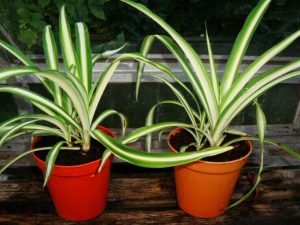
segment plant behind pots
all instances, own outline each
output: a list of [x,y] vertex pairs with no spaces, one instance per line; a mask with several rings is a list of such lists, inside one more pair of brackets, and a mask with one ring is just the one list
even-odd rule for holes
[[[261,55],[243,71],[239,72],[240,66],[251,39],[258,25],[269,5],[271,0],[261,0],[249,15],[234,44],[224,72],[223,79],[219,80],[209,38],[206,31],[206,38],[209,56],[210,68],[209,72],[196,52],[186,40],[181,36],[169,25],[157,15],[141,4],[126,0],[121,0],[125,3],[145,14],[163,28],[170,35],[150,35],[144,39],[141,49],[142,56],[146,57],[154,41],[159,40],[175,56],[184,74],[192,85],[193,92],[165,65],[161,64],[155,67],[165,74],[169,79],[161,76],[151,75],[168,86],[176,96],[178,100],[172,100],[160,102],[151,108],[146,120],[146,127],[153,125],[153,116],[157,107],[164,104],[171,104],[176,105],[184,109],[188,116],[190,123],[189,125],[184,124],[169,135],[169,146],[174,150],[173,138],[185,133],[193,140],[178,147],[173,151],[184,152],[192,147],[197,152],[205,152],[205,147],[229,146],[237,142],[241,145],[247,145],[248,150],[239,160],[235,159],[231,162],[240,164],[232,166],[228,169],[221,167],[219,162],[198,162],[175,168],[176,184],[184,177],[191,181],[182,185],[177,185],[177,190],[184,190],[182,194],[177,193],[179,205],[190,214],[202,217],[211,217],[223,213],[226,208],[241,169],[250,153],[252,144],[244,141],[248,140],[259,141],[261,153],[261,160],[258,174],[253,188],[241,199],[228,208],[239,204],[247,198],[255,190],[261,179],[261,173],[263,169],[263,159],[264,143],[273,144],[300,160],[300,154],[287,146],[263,138],[266,127],[266,122],[264,114],[257,100],[258,97],[277,84],[285,80],[300,75],[300,58],[285,65],[269,69],[254,77],[259,70],[270,60],[281,52],[300,36],[300,30],[292,34]],[[239,131],[230,129],[229,126],[238,113],[251,103],[256,104],[256,110],[258,130],[258,137],[250,137]],[[104,137],[98,138],[117,155],[135,164],[139,163],[134,156],[127,154],[119,145],[112,146],[105,142]],[[210,178],[199,176],[195,178],[186,173],[187,169],[191,173],[210,173],[210,176],[231,173],[235,174],[235,178],[217,178],[212,181],[212,187],[200,188],[210,182]],[[141,62],[138,69],[136,88],[136,97],[138,97],[139,89],[145,63]],[[182,196],[189,195],[191,199],[195,199],[196,203],[187,202]],[[225,138],[230,135],[243,135],[230,141]],[[228,197],[222,201],[219,192],[227,192]],[[150,152],[151,135],[147,137],[147,148]],[[208,201],[203,206],[199,205],[205,197]],[[169,80],[177,82],[179,88],[174,86]],[[211,164],[216,164],[219,169],[211,168]],[[211,203],[213,198],[217,198],[219,202]],[[229,190],[223,191],[221,187],[229,187]],[[141,166],[154,166],[145,163]],[[229,179],[233,180],[231,184],[227,183]],[[170,127],[175,123],[170,121]],[[202,168],[209,163],[209,167]],[[189,95],[189,100],[184,96]],[[212,206],[212,210],[207,207]]]

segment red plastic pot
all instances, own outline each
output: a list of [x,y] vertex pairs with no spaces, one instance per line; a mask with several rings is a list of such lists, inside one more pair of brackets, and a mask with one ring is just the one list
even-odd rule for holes
[[[245,141],[249,148],[249,153],[240,159],[226,162],[213,162],[201,160],[181,166],[174,167],[177,198],[178,204],[181,209],[191,215],[202,218],[208,218],[215,217],[223,213],[227,207],[229,203],[242,168],[246,163],[252,151],[252,143],[248,141]],[[171,151],[176,152],[178,151],[172,147],[170,140],[177,134],[181,132],[181,128],[175,128],[168,136],[168,144]]]
[[[96,173],[101,163],[101,159],[86,164],[71,166],[61,166],[55,165],[47,185],[51,196],[55,206],[56,212],[63,218],[73,221],[84,221],[93,218],[102,213],[106,206],[106,201],[109,183],[110,168],[113,155],[106,162],[101,173]],[[38,166],[45,173],[45,161],[39,159],[33,152],[33,156]],[[112,136],[116,136],[108,129],[99,125],[99,127],[97,127],[107,134]],[[37,136],[33,141],[31,147],[34,148],[35,144],[42,138]]]

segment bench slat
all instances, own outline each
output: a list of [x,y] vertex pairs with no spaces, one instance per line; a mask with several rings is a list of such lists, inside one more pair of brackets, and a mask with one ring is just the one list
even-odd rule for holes
[[[200,219],[187,215],[178,208],[175,195],[174,179],[172,170],[164,170],[161,173],[156,170],[143,170],[139,173],[132,173],[127,174],[120,169],[124,166],[113,166],[107,206],[104,214],[84,224],[200,224],[262,224],[297,224],[300,214],[300,169],[288,170],[269,170],[264,173],[259,197],[256,201],[251,200],[241,205],[221,216],[213,219]],[[41,176],[36,180],[10,180],[1,182],[0,189],[0,224],[79,224],[65,221],[56,216],[47,191],[42,188]],[[233,199],[236,199],[245,193],[250,187],[245,170],[238,183]],[[131,167],[134,171],[139,168]],[[147,174],[151,174],[150,178]]]

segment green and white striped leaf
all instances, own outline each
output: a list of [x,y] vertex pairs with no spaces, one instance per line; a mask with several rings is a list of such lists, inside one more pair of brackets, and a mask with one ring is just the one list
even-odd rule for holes
[[282,76],[281,77],[282,73],[287,73],[278,70],[278,71],[271,73],[266,73],[261,76],[254,78],[239,94],[232,102],[223,112],[220,116],[220,118],[213,132],[215,136],[218,136],[218,132],[222,132],[222,130],[226,128],[238,113],[240,112],[249,104],[259,96],[265,92],[279,83],[283,81],[300,75],[300,71],[292,72]]
[[58,106],[52,102],[42,96],[38,95],[39,94],[20,88],[7,86],[5,87],[0,87],[0,92],[5,92],[15,94],[23,97],[32,102],[36,102],[39,104],[51,109],[56,112],[67,121],[75,127],[79,129],[81,129],[79,125],[65,112]]
[[298,160],[300,160],[300,153],[294,149],[284,144],[276,142],[276,141],[268,139],[267,141],[265,138],[265,142],[268,143],[272,144],[272,145],[276,146],[282,150],[283,150],[289,154],[293,157]]
[[46,113],[46,114],[50,116],[55,117],[57,116],[57,114],[48,108],[42,105],[35,102],[31,102],[31,103],[42,111]]
[[4,80],[9,78],[11,77],[23,75],[28,75],[39,71],[39,69],[35,67],[29,66],[25,66],[27,67],[18,67],[5,69],[0,71],[0,80]]
[[145,136],[151,133],[159,131],[176,127],[187,127],[191,125],[189,124],[178,122],[162,122],[160,123],[156,123],[152,125],[145,126],[140,128],[138,128],[126,135],[126,137],[121,138],[122,143],[124,144],[131,143],[134,141],[138,140],[140,137]]
[[[49,70],[60,70],[59,65],[57,48],[55,40],[53,34],[51,30],[51,26],[49,25],[45,27],[43,33],[43,45],[44,53],[47,65],[48,65]],[[62,98],[61,91],[58,85],[55,84],[57,83],[52,83],[54,88],[53,93],[55,102],[60,106],[62,106]]]
[[[0,72],[0,80],[6,79],[12,76],[26,75],[30,74],[31,70],[36,72],[34,73],[50,80],[60,86],[68,95],[72,99],[72,103],[77,112],[79,116],[84,130],[89,130],[90,123],[89,121],[87,108],[85,98],[88,98],[84,94],[79,91],[78,86],[72,82],[73,80],[61,75],[58,71],[41,71],[35,70],[31,68],[15,69],[10,69]],[[25,90],[20,88],[8,87],[1,88],[2,92],[4,91],[15,94],[20,95],[26,98],[31,101],[36,102],[41,105],[42,105],[51,109],[63,117],[79,130],[80,130],[80,126],[62,109],[57,105],[43,97],[33,92]]]
[[27,57],[19,50],[7,43],[1,40],[0,41],[0,47],[4,48],[4,49],[10,53],[23,63],[24,65],[29,66],[36,67],[36,65]]
[[59,142],[53,146],[47,155],[45,163],[46,163],[44,179],[44,185],[43,183],[44,188],[46,186],[49,179],[57,158],[58,154],[61,149],[62,145],[65,144],[65,141],[60,141],[62,142]]
[[176,127],[180,127],[184,129],[186,128],[199,129],[199,132],[202,132],[199,128],[191,126],[190,124],[178,122],[160,122],[162,123],[158,123],[146,126],[136,129],[124,137],[120,139],[124,145],[125,144],[130,143],[139,139],[140,137],[145,136],[151,133],[155,132],[172,128]]
[[14,135],[15,133],[19,131],[24,127],[30,124],[37,122],[39,120],[29,120],[31,121],[22,122],[14,126],[3,135],[0,140],[0,147],[4,144],[6,140],[10,138],[10,136]]
[[18,121],[25,119],[32,119],[45,121],[51,123],[60,129],[64,135],[64,138],[68,141],[72,141],[68,139],[68,131],[65,125],[61,119],[51,115],[51,116],[46,115],[42,114],[26,114],[24,115],[20,115],[15,117],[0,124],[0,132],[4,127],[9,126]]
[[[171,38],[167,36],[161,35],[149,35],[144,38],[141,48],[140,52],[143,57],[147,57],[149,51],[153,43],[156,39],[158,40],[168,48],[171,53],[175,56],[178,61],[183,73],[187,76],[188,79],[193,76],[193,71],[190,66],[190,64],[183,52],[181,50]],[[182,88],[188,92],[194,101],[197,107],[198,112],[200,113],[200,109],[199,102],[194,95],[187,86],[178,79],[175,74],[168,72],[167,74],[179,84]],[[145,65],[145,63],[139,61],[137,70],[136,87],[136,100],[138,100],[140,85]],[[200,100],[205,104],[204,96],[200,95]],[[208,111],[208,106],[204,104],[204,106]]]
[[98,173],[101,172],[105,164],[112,154],[113,153],[109,150],[107,149],[103,152],[101,160],[101,163],[98,169]]
[[89,93],[92,83],[92,60],[91,51],[90,40],[88,30],[85,24],[83,23],[76,23],[76,46],[77,54],[79,58],[80,66],[81,72],[80,70],[81,77],[81,81],[87,93]]
[[63,56],[66,69],[70,71],[70,67],[71,69],[72,65],[75,66],[75,74],[78,79],[82,81],[82,76],[78,58],[74,49],[69,23],[68,24],[67,17],[65,7],[65,5],[63,5],[60,10],[59,26],[59,30],[60,42]]
[[256,189],[260,183],[261,181],[261,175],[263,170],[264,164],[264,138],[266,127],[266,119],[261,107],[258,103],[258,102],[255,103],[256,107],[256,110],[257,126],[260,145],[260,163],[259,170],[257,175],[253,186],[249,192],[237,201],[228,207],[228,209],[236,206],[240,204],[246,200]]
[[221,93],[221,97],[225,96],[230,89],[233,82],[236,77],[237,77],[240,66],[247,49],[249,45],[253,35],[261,20],[269,5],[272,0],[260,0],[256,7],[251,11],[246,20],[242,29],[238,35],[231,52],[227,63],[225,67],[224,75],[221,84],[220,89]]
[[153,67],[166,74],[177,81],[183,88],[187,89],[187,88],[182,82],[181,84],[176,80],[178,80],[171,70],[169,68],[162,64],[156,63],[147,59],[140,54],[136,53],[126,53],[128,54],[123,54],[114,60],[102,74],[97,82],[97,86],[95,88],[94,92],[89,96],[90,100],[90,104],[89,113],[91,121],[93,117],[97,107],[100,101],[104,91],[110,79],[117,67],[121,60],[127,60],[131,59],[136,61],[145,63]]
[[44,147],[42,148],[38,148],[27,151],[20,154],[16,157],[10,161],[0,169],[0,174],[1,174],[10,166],[20,159],[27,155],[37,151],[48,150],[52,147]]
[[17,132],[12,135],[11,135],[5,140],[8,141],[22,135],[29,133],[29,131],[19,131],[21,132]]
[[223,111],[220,116],[218,121],[212,132],[213,133],[213,137],[216,141],[220,136],[221,134],[226,128],[237,114],[241,111],[256,98],[272,87],[279,83],[283,81],[291,78],[300,75],[300,71],[290,72],[300,67],[300,60],[298,59],[293,62],[281,67],[269,70],[261,74],[250,81],[247,85],[237,96]]
[[188,102],[182,93],[175,88],[174,85],[173,85],[165,79],[155,75],[150,75],[161,81],[165,83],[172,91],[176,96],[184,108],[193,126],[197,127],[197,123],[192,110]]
[[122,130],[122,134],[124,135],[127,127],[127,120],[124,114],[120,113],[119,112],[115,110],[110,109],[101,113],[95,120],[91,126],[91,130],[97,129],[96,128],[102,121],[111,116],[116,115],[120,118]]
[[247,133],[244,132],[239,130],[233,129],[229,127],[230,128],[228,128],[223,132],[230,134],[241,136],[247,136]]
[[[76,87],[78,92],[82,97],[83,101],[88,109],[88,94],[83,85],[78,79],[78,78],[74,76],[70,73],[66,72],[67,73],[62,72],[64,73],[60,73],[62,74],[68,78],[72,82],[74,87]],[[73,99],[69,98],[68,97],[70,104],[72,104],[72,100]]]
[[257,58],[252,64],[248,66],[242,74],[235,80],[230,89],[227,93],[222,100],[222,103],[220,107],[220,112],[224,111],[223,110],[233,99],[245,86],[262,67],[271,59],[277,55],[285,49],[298,38],[300,37],[300,30],[299,30],[283,40]]
[[260,144],[263,145],[264,143],[264,138],[266,127],[266,123],[267,125],[266,121],[265,114],[264,114],[262,109],[258,102],[256,101],[255,103],[256,107],[256,111],[257,125],[258,135],[260,140]]
[[101,59],[110,57],[116,54],[122,50],[127,44],[126,42],[125,44],[118,48],[113,50],[108,50],[100,54],[94,54],[92,58],[92,66],[94,66],[98,60],[102,60]]
[[197,148],[199,146],[195,143],[191,143],[185,146],[181,146],[180,151],[181,152],[186,152],[186,151],[188,148],[193,146],[193,147]]
[[[155,38],[155,35],[147,35],[143,40],[141,47],[140,52],[142,55],[142,56],[147,57],[148,53],[149,52],[153,42],[154,42]],[[144,72],[145,64],[143,63],[138,63],[137,70],[137,75],[135,84],[136,86],[136,101],[138,101],[138,99],[140,87],[141,82],[143,73]]]
[[[61,135],[63,134],[61,133],[57,130],[54,132],[46,130],[36,130],[35,132],[33,128],[30,132],[32,132],[32,136],[56,136],[64,138],[65,137]],[[28,127],[28,130],[31,128],[32,127]],[[28,132],[30,131],[26,131]],[[25,128],[26,130],[26,127]]]
[[[148,126],[153,124],[153,120],[155,111],[157,108],[158,107],[165,104],[171,104],[179,106],[185,109],[183,104],[177,101],[171,100],[167,100],[158,103],[151,107],[151,108],[148,112],[147,117],[146,115],[146,120],[145,125]],[[150,134],[148,134],[145,139],[146,146],[146,150],[149,152],[151,148],[152,135]],[[189,109],[193,111],[192,112],[195,118],[200,118],[200,116],[191,108]],[[159,136],[160,138],[160,135]]]
[[199,56],[191,46],[187,43],[185,39],[181,36],[169,25],[162,19],[157,15],[152,12],[146,7],[141,4],[133,2],[129,0],[120,0],[123,2],[137,9],[146,15],[154,21],[164,29],[171,36],[181,49],[184,53],[189,61],[194,71],[191,77],[189,77],[191,83],[198,97],[200,98],[204,96],[205,99],[201,99],[203,105],[209,107],[206,108],[208,117],[212,125],[214,126],[217,120],[219,114],[217,105],[217,101],[214,94],[212,86],[205,67]]
[[191,143],[189,144],[191,145],[185,146],[181,146],[180,151],[181,152],[185,152],[188,147],[190,146],[194,146],[196,147],[196,151],[200,150],[200,144],[201,146],[200,140],[201,142],[199,135],[196,136],[196,132],[195,132],[192,130],[188,128],[181,128],[184,130],[188,132],[193,137],[195,142]]
[[[5,42],[1,40],[0,41],[0,46],[9,52],[22,62],[24,65],[29,66],[35,68],[37,68],[37,66],[29,59],[19,50],[10,45]],[[38,76],[38,79],[42,82],[45,87],[51,94],[53,93],[52,86],[49,82],[45,81],[43,78]]]
[[[299,160],[300,160],[300,153],[295,150],[292,148],[284,144],[276,142],[275,140],[268,139],[264,139],[264,142],[268,144],[270,144],[277,147],[282,150],[283,150],[295,158]],[[234,143],[241,141],[249,140],[254,141],[260,141],[260,139],[256,137],[252,137],[248,136],[246,137],[242,137],[234,139],[224,144],[223,146],[229,146],[233,144]]]
[[214,59],[213,54],[209,37],[206,25],[205,27],[206,33],[206,41],[208,50],[211,74],[211,81],[213,88],[214,93],[218,103],[219,103],[220,99],[219,86],[219,80],[217,72],[216,65]]
[[98,130],[94,130],[92,133],[93,137],[102,143],[103,145],[117,156],[122,159],[133,164],[143,167],[154,168],[162,168],[176,166],[196,161],[202,158],[219,154],[228,151],[232,149],[232,147],[212,147],[205,149],[201,151],[190,152],[178,153],[157,153],[155,154],[142,152],[131,148],[123,144],[119,141],[114,139]]
[[[0,174],[1,174],[10,166],[20,159],[27,155],[37,151],[43,151],[51,149],[53,147],[41,147],[43,148],[38,148],[32,149],[23,153],[22,153],[10,161],[4,166],[0,169]],[[67,150],[80,150],[80,148],[78,147],[71,147],[73,148],[67,147],[63,147],[60,149]]]
[[43,46],[46,62],[48,66],[49,70],[59,70],[58,54],[57,49],[56,43],[52,32],[51,30],[51,26],[49,25],[48,25],[44,28],[43,35]]
[[41,132],[46,132],[55,136],[58,136],[63,138],[64,139],[69,140],[69,138],[66,139],[64,133],[62,133],[60,129],[55,128],[43,125],[37,124],[30,124],[32,125],[28,125],[22,128],[22,130],[27,131],[32,131],[34,135],[35,134]]

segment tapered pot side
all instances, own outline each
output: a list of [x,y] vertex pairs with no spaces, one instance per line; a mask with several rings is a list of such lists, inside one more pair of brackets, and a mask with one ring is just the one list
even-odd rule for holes
[[[249,148],[249,153],[240,159],[226,162],[213,162],[202,160],[181,166],[174,167],[176,185],[177,199],[179,205],[182,210],[194,216],[204,218],[216,217],[224,212],[229,203],[242,168],[246,163],[252,151],[252,144],[249,140],[245,142]],[[182,128],[175,128],[168,136],[168,144],[170,151],[177,152],[177,150],[173,148],[170,141],[176,134],[181,132]]]
[[[55,207],[56,211],[62,218],[73,221],[84,221],[96,217],[102,213],[106,206],[106,201],[109,184],[110,169],[113,156],[113,154],[105,164],[101,172],[97,173],[97,171],[101,163],[101,159],[89,163],[72,166],[67,166],[55,165],[50,178],[47,184],[49,191]],[[45,162],[39,158],[33,152],[33,156],[38,166],[45,173]],[[98,126],[99,129],[111,136],[115,137],[115,135],[108,129],[102,126]],[[32,149],[41,138],[42,137],[36,137],[31,144]]]

